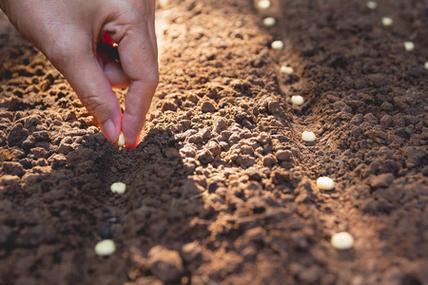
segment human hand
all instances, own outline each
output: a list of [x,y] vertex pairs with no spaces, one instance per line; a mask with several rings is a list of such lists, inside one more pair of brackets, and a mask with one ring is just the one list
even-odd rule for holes
[[[158,80],[157,45],[154,24],[155,0],[124,0],[120,1],[110,0],[72,0],[68,1],[48,0],[35,1],[31,0],[0,0],[0,5],[16,28],[39,49],[40,49],[69,82],[78,95],[80,99],[99,124],[103,133],[110,142],[116,143],[121,131],[123,131],[127,147],[135,147],[139,142],[139,135],[145,121],[145,116],[150,106],[151,100],[157,86]],[[101,40],[104,33],[108,33],[113,41],[118,44],[119,63],[102,55],[97,50],[97,45]],[[125,109],[122,122],[119,102],[111,87],[124,86],[129,87],[125,102]]]

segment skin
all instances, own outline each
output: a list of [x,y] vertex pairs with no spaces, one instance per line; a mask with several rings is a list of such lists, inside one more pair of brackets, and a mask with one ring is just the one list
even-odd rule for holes
[[[38,1],[30,0],[0,0],[0,7],[6,14],[14,26],[43,53],[66,78],[90,113],[94,116],[106,138],[113,143],[117,142],[120,132],[123,131],[127,147],[136,147],[140,141],[139,135],[144,124],[146,115],[158,83],[158,73],[157,50],[154,22],[155,6],[155,0],[42,0]],[[96,45],[101,41],[102,35],[107,32],[113,41],[118,44],[120,63],[100,53]],[[125,110],[122,115],[119,102],[111,87],[128,87],[128,91],[125,101]]]

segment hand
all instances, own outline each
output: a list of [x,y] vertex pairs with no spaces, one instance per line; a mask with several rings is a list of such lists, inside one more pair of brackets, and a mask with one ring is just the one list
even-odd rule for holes
[[[155,0],[70,0],[66,1],[50,0],[0,0],[0,5],[16,28],[38,48],[40,49],[69,82],[83,103],[100,125],[102,131],[109,141],[116,143],[121,130],[125,136],[126,146],[135,147],[139,142],[139,134],[144,124],[145,118],[158,82],[157,48],[154,24]],[[96,48],[105,33],[109,34],[113,42],[118,44],[118,51],[120,62],[115,61],[102,55]],[[125,102],[125,108],[122,127],[120,105],[115,94],[112,90],[112,86],[129,86]]]

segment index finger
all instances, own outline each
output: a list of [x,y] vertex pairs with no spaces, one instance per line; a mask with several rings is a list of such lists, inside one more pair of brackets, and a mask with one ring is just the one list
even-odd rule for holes
[[156,43],[154,43],[149,28],[152,23],[144,24],[133,26],[120,41],[119,48],[119,52],[122,68],[129,79],[129,87],[125,102],[125,109],[123,117],[123,130],[127,147],[134,147],[138,145],[140,133],[145,121],[145,117],[150,107],[152,98],[157,86],[159,77],[156,47]]

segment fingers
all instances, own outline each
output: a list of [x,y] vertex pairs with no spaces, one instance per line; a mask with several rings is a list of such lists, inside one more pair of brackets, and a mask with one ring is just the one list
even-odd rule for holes
[[[74,48],[59,48],[59,51],[53,51],[53,53],[47,53],[48,57],[69,82],[78,95],[81,101],[98,122],[103,133],[108,140],[113,143],[117,142],[121,127],[121,113],[118,100],[111,87],[109,80],[105,75],[102,68],[96,58],[93,52],[90,48],[85,49],[79,46]],[[76,41],[83,43],[91,41],[89,40],[85,41]]]
[[129,79],[129,88],[125,103],[125,111],[123,117],[123,132],[125,136],[125,140],[128,147],[134,147],[139,144],[139,138],[141,130],[145,122],[145,117],[149,109],[152,98],[158,83],[158,68],[156,46],[152,39],[148,30],[150,28],[154,30],[152,23],[147,24],[141,23],[142,24],[132,26],[130,30],[125,33],[124,37],[120,40],[119,47],[119,51],[122,69]]
[[129,80],[127,76],[122,69],[121,65],[118,63],[114,61],[109,61],[104,64],[103,69],[105,75],[113,88],[124,88],[128,86],[129,84]]

